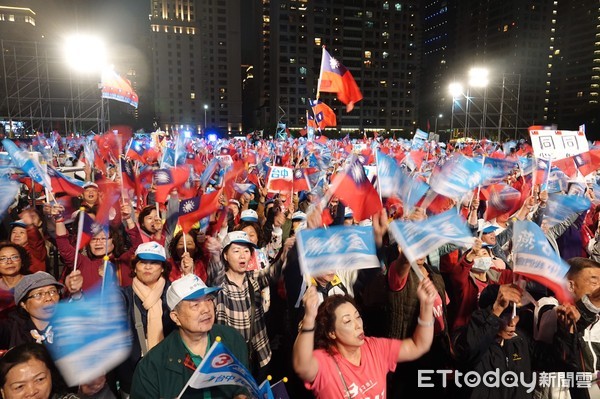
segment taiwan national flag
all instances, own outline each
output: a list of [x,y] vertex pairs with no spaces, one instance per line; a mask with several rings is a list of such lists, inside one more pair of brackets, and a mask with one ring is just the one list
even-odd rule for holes
[[294,170],[293,185],[293,189],[295,193],[302,191],[310,191],[310,184],[306,172],[305,168],[298,168]]
[[591,150],[574,156],[574,160],[577,167],[582,175],[586,176],[599,169],[600,167],[600,150]]
[[156,187],[156,202],[163,203],[165,202],[170,192],[175,188],[183,185],[188,180],[190,172],[188,167],[182,168],[159,169],[154,172],[154,175]]
[[133,89],[129,81],[121,77],[113,69],[106,69],[102,74],[101,82],[102,98],[114,99],[118,101],[127,103],[136,108],[138,107],[138,96]]
[[83,249],[90,241],[94,236],[98,234],[103,230],[103,226],[98,223],[93,219],[85,212],[80,211],[79,216],[83,218],[83,223],[79,225],[82,226],[81,237],[79,243],[78,250]]
[[546,189],[550,172],[551,161],[541,158],[536,158],[536,166],[533,177],[534,185],[540,185],[540,190],[543,191]]
[[351,160],[344,171],[336,175],[331,185],[334,195],[338,196],[341,201],[352,209],[356,220],[361,221],[380,211],[383,207],[381,200],[377,192],[367,177],[363,166],[356,156],[352,156]]
[[323,130],[327,126],[336,127],[336,117],[334,111],[328,106],[319,100],[308,100],[314,114],[316,123],[319,130]]
[[83,187],[84,182],[63,174],[50,165],[47,165],[47,171],[50,178],[52,189],[54,193],[64,192],[71,196],[75,196],[76,197],[82,194],[84,190]]
[[145,148],[144,147],[138,140],[132,139],[124,157],[144,163]]
[[181,201],[179,207],[179,223],[185,233],[188,233],[198,221],[218,210],[219,206],[219,199],[222,190],[217,190],[198,197],[189,198]]
[[348,113],[354,108],[354,104],[363,98],[359,88],[350,72],[338,60],[331,56],[323,46],[320,75],[318,87],[318,91],[323,92],[331,92],[336,93],[339,100],[347,106],[346,109]]

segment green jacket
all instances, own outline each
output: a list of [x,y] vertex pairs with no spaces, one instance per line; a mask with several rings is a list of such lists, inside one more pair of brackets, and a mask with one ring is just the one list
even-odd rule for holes
[[[138,364],[134,372],[130,397],[132,399],[172,399],[177,397],[193,373],[192,369],[184,365],[185,360],[188,353],[179,334],[179,329],[170,334],[143,357]],[[215,337],[220,336],[224,344],[234,355],[238,360],[248,367],[248,356],[246,343],[240,334],[234,329],[228,326],[215,324],[209,333],[210,343],[215,342]],[[222,386],[222,387],[200,390],[187,388],[182,398],[215,399],[232,399],[235,395],[246,392],[244,388],[236,386]]]

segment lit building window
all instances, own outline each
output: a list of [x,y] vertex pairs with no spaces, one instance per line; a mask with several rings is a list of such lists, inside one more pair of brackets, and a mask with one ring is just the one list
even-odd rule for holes
[[296,63],[296,59],[294,58],[290,58],[290,64],[295,64]]
[[371,51],[365,51],[364,53],[364,57],[368,59],[372,58],[371,57],[371,53],[372,55]]
[[400,11],[402,10],[402,6],[401,3],[395,3],[395,7],[396,11]]
[[383,9],[385,10],[389,10],[389,2],[387,1],[386,0],[383,4]]
[[316,46],[320,46],[322,41],[321,42],[321,38],[317,37],[315,37],[314,42]]
[[190,99],[192,100],[196,99],[194,98],[196,97],[194,92],[190,93]]
[[385,51],[382,53],[382,57],[385,59],[387,59],[389,57],[389,53]]
[[15,20],[15,16],[13,15],[9,15],[8,18],[9,21],[14,22]]

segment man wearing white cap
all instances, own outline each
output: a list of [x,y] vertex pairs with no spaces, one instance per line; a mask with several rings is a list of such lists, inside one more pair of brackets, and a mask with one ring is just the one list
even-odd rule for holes
[[[166,298],[171,318],[179,328],[170,334],[160,343],[151,350],[139,362],[134,373],[130,398],[135,399],[160,398],[173,398],[177,397],[215,340],[218,335],[224,344],[240,362],[247,366],[248,360],[246,344],[241,335],[234,329],[225,325],[215,324],[215,308],[213,294],[221,288],[207,286],[199,277],[189,274],[173,282],[167,291]],[[220,386],[214,388],[199,390],[187,388],[181,398],[223,398],[246,399],[250,397],[243,388],[236,386]]]

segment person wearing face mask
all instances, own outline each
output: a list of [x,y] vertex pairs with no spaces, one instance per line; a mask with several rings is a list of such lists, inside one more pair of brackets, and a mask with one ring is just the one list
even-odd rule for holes
[[488,247],[484,247],[482,239],[476,238],[473,247],[464,253],[456,266],[449,268],[443,267],[441,272],[445,274],[447,283],[451,285],[452,299],[449,304],[448,309],[451,332],[455,332],[459,328],[464,327],[468,322],[471,314],[477,307],[477,301],[484,288],[491,284],[504,284],[512,282],[512,271],[509,269],[497,269],[494,265],[494,260],[491,252]]

